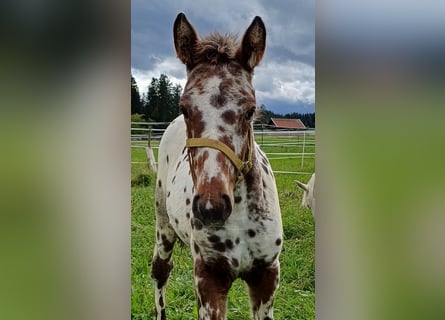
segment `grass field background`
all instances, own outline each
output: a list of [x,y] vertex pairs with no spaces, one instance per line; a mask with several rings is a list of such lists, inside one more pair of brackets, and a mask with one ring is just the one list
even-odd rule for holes
[[[307,181],[311,175],[297,174],[285,174],[275,173],[279,195],[284,231],[284,245],[280,256],[281,270],[280,286],[276,293],[274,308],[275,320],[315,319],[315,262],[314,221],[310,212],[300,206],[302,193],[295,185],[294,180]],[[152,282],[150,276],[150,266],[154,243],[155,225],[154,202],[154,189],[156,176],[147,169],[145,150],[141,148],[132,148],[132,174],[131,198],[132,202],[132,237],[131,260],[132,265],[131,306],[132,319],[154,319],[154,302]],[[197,319],[197,312],[192,277],[193,266],[191,253],[187,247],[176,245],[173,254],[174,266],[169,279],[166,296],[167,318],[180,320]],[[251,315],[246,287],[243,281],[238,279],[233,283],[228,300],[228,319],[237,320],[251,319]],[[315,171],[314,156],[305,157],[303,168],[301,164],[301,157],[281,155],[269,155],[273,171],[286,171],[311,173]],[[302,146],[289,145],[281,146],[267,146],[273,144],[295,142],[302,139],[294,136],[270,137],[256,137],[257,142],[264,144],[263,150],[267,153],[296,153],[302,151]],[[314,154],[315,144],[305,145],[305,152]],[[137,142],[131,145],[147,145],[147,143]],[[158,149],[154,149],[156,157]]]

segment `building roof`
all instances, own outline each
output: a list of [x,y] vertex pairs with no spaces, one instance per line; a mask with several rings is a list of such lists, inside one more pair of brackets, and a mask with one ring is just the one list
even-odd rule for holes
[[306,126],[304,125],[300,119],[285,119],[275,118],[271,118],[270,124],[275,126],[276,128],[285,129],[306,129]]

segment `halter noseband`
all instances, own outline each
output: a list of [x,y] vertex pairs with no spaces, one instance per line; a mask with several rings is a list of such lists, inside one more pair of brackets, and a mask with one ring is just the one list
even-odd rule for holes
[[252,145],[252,130],[253,129],[249,128],[244,146],[241,153],[241,159],[236,155],[234,151],[230,149],[227,145],[217,140],[205,138],[188,138],[186,141],[186,146],[188,149],[188,155],[191,173],[194,185],[196,186],[196,174],[194,169],[195,165],[192,157],[190,153],[190,148],[199,147],[207,147],[219,150],[229,158],[237,170],[237,180],[235,185],[237,185],[243,180],[245,175],[252,169],[252,152],[253,154]]

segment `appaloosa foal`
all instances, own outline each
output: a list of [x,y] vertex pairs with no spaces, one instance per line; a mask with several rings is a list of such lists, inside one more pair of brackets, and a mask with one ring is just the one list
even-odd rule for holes
[[261,62],[265,49],[266,29],[260,17],[255,17],[239,43],[233,36],[226,36],[216,33],[201,39],[183,13],[177,16],[174,26],[174,40],[177,56],[186,65],[187,83],[180,101],[181,115],[170,124],[161,141],[158,158],[159,164],[156,191],[156,243],[152,264],[152,276],[155,286],[155,299],[157,319],[166,319],[165,308],[165,287],[172,265],[171,258],[173,246],[177,238],[190,245],[194,262],[194,281],[200,319],[226,319],[227,294],[234,280],[240,276],[248,285],[253,318],[257,320],[273,319],[273,307],[274,293],[278,285],[280,269],[278,259],[283,241],[281,215],[274,177],[268,160],[253,139],[252,123],[256,106],[255,93],[252,84],[253,69]]

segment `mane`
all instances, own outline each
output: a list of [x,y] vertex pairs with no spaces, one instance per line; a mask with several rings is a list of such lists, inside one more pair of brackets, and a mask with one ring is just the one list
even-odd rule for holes
[[239,43],[236,35],[232,34],[227,34],[213,33],[200,40],[195,47],[193,59],[196,63],[202,63],[207,62],[213,64],[219,64],[228,63],[232,60],[234,60],[239,46]]

